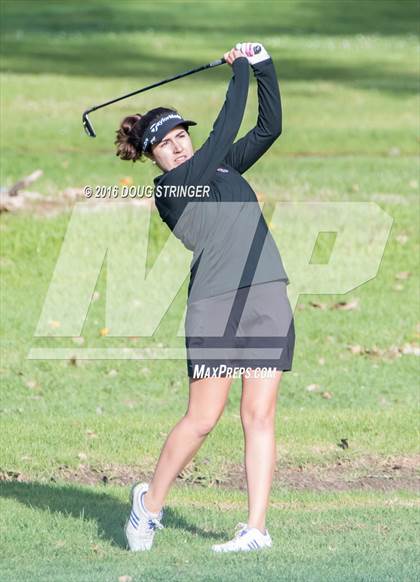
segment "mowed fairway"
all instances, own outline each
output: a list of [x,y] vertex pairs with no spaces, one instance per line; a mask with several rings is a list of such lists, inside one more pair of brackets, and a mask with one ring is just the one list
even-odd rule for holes
[[[107,267],[104,263],[80,339],[33,337],[71,215],[71,208],[51,213],[53,205],[39,204],[36,210],[5,213],[1,215],[1,305],[2,327],[0,429],[0,580],[96,581],[139,580],[213,580],[406,581],[418,579],[418,428],[419,319],[418,238],[419,151],[417,2],[298,1],[270,3],[224,2],[185,3],[171,2],[2,2],[2,96],[1,187],[7,187],[39,168],[44,175],[28,189],[59,200],[64,190],[92,185],[152,184],[153,165],[123,162],[114,155],[114,133],[122,116],[161,105],[174,107],[200,124],[190,131],[197,149],[208,134],[223,102],[231,72],[226,66],[194,75],[92,114],[98,138],[90,139],[82,132],[81,115],[85,108],[218,58],[238,41],[260,40],[274,58],[283,101],[283,133],[273,147],[245,176],[267,205],[263,209],[269,222],[276,202],[372,202],[393,218],[377,276],[345,294],[299,294],[295,314],[296,346],[292,372],[283,375],[276,424],[278,461],[267,524],[275,545],[269,552],[213,556],[210,545],[230,538],[237,522],[246,520],[247,505],[239,408],[240,382],[235,380],[223,418],[169,494],[163,525],[151,553],[129,554],[121,532],[127,515],[130,484],[151,475],[166,435],[186,410],[188,391],[185,360],[28,360],[31,347],[89,348],[162,346],[183,347],[183,338],[176,335],[185,307],[188,277],[152,339],[112,338],[104,334]],[[155,212],[152,217],[147,266],[152,267],[170,233]],[[256,84],[252,78],[241,136],[252,127],[257,113]],[[297,266],[285,260],[296,241],[277,232],[292,292]],[[331,239],[320,237],[311,261],[327,264],[331,251]]]

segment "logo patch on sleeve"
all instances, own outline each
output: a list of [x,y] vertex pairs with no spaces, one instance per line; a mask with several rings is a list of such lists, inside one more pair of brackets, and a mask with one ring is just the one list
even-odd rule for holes
[[221,167],[217,168],[217,171],[223,173],[229,173],[229,170],[228,170],[224,168]]

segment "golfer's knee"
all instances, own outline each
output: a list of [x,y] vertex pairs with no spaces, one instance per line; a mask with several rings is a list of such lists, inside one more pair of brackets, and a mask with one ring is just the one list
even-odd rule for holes
[[243,426],[245,430],[253,430],[260,431],[273,430],[274,426],[275,418],[275,414],[273,410],[260,410],[256,409],[254,410],[245,410],[241,411],[241,421]]
[[207,436],[213,429],[217,423],[218,419],[218,416],[208,416],[198,417],[191,415],[187,413],[184,418],[184,420],[188,425],[191,431],[195,433],[196,436],[200,437]]

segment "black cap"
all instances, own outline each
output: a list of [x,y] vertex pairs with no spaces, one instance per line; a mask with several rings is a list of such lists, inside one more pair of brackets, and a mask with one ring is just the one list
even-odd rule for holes
[[150,150],[151,146],[156,144],[163,140],[163,139],[170,130],[179,125],[190,126],[198,124],[191,120],[185,120],[178,112],[171,112],[166,114],[148,126],[144,133],[142,144],[142,148],[143,152],[147,152]]

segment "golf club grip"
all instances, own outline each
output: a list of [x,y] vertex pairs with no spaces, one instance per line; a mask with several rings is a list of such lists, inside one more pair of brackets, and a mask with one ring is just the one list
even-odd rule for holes
[[223,58],[214,61],[208,64],[208,67],[214,67],[219,65],[227,63],[226,62],[226,60],[222,57]]

